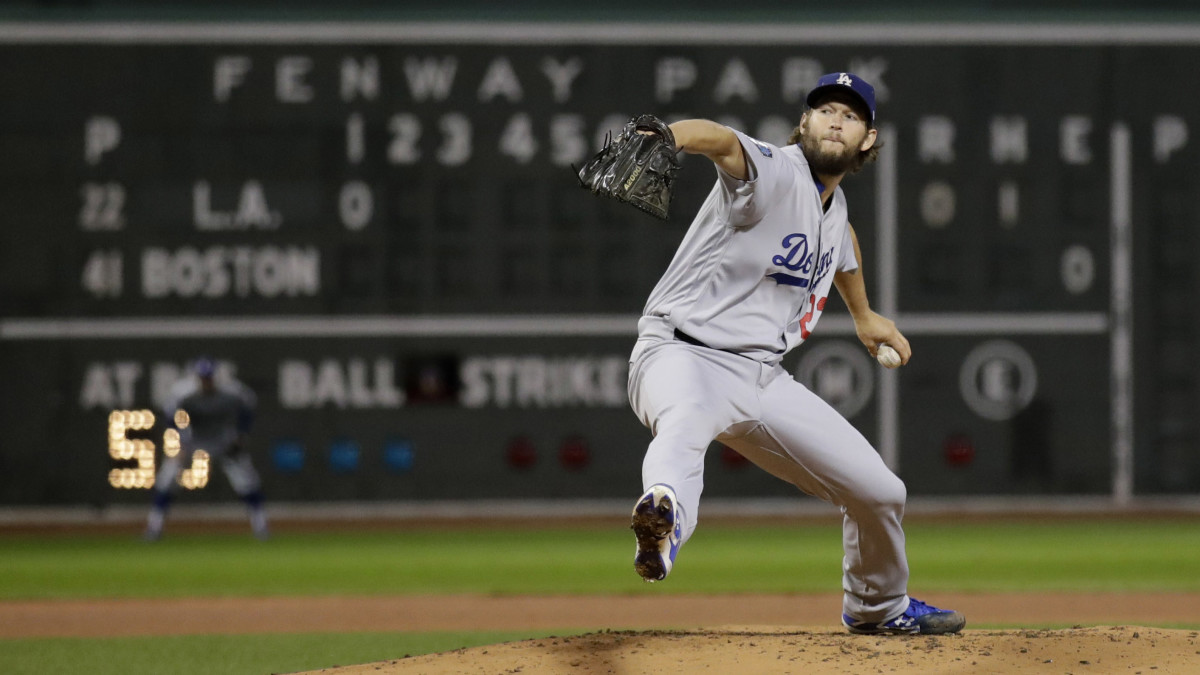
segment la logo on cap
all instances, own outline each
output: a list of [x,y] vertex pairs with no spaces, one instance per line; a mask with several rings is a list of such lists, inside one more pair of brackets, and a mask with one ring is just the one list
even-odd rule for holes
[[852,94],[858,99],[869,114],[869,119],[873,123],[876,117],[875,94],[873,87],[853,73],[836,71],[820,76],[816,87],[807,95],[806,100],[807,105],[812,108],[819,104],[823,96],[836,92]]

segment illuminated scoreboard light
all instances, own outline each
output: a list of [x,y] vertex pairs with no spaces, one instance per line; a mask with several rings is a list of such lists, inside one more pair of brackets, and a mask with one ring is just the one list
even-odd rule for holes
[[155,448],[153,443],[144,439],[130,439],[127,435],[130,430],[137,431],[151,429],[156,421],[152,412],[148,410],[116,410],[111,412],[108,418],[108,442],[109,454],[113,459],[127,462],[132,460],[136,466],[129,468],[115,468],[109,471],[108,481],[113,487],[125,489],[148,489],[153,486],[155,475]]
[[[156,421],[154,414],[149,410],[114,410],[109,414],[107,434],[110,458],[123,462],[135,462],[133,467],[126,466],[109,469],[108,482],[112,487],[120,489],[150,489],[154,486],[156,474],[156,448],[153,442],[144,438],[129,438],[129,432],[145,432],[153,429]],[[198,449],[193,452],[191,464],[180,471],[177,483],[188,490],[201,489],[207,485],[209,477],[210,455],[204,450]],[[179,409],[174,416],[177,428],[168,428],[163,432],[162,445],[164,457],[171,458],[177,457],[181,450],[180,429],[187,428],[189,420],[187,413]]]

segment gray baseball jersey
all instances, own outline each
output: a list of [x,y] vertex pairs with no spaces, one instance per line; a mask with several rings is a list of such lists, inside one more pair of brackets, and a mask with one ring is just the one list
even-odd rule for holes
[[661,336],[676,329],[713,348],[735,352],[762,362],[773,363],[806,339],[821,316],[833,279],[832,271],[857,269],[842,190],[838,187],[825,210],[822,205],[819,186],[812,177],[807,161],[797,146],[779,148],[735,131],[742,143],[751,180],[741,182],[718,169],[719,178],[690,227],[667,271],[649,296],[639,328],[640,335]]

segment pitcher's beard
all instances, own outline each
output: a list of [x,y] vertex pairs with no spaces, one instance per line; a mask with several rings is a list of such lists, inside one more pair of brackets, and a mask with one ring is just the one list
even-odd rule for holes
[[853,166],[858,153],[857,148],[845,146],[841,152],[831,151],[822,151],[820,147],[820,140],[809,136],[803,136],[800,143],[802,151],[814,173],[829,175],[835,175],[847,173]]

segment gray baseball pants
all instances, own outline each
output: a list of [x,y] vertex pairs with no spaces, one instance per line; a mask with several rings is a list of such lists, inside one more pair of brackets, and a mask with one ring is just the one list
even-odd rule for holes
[[908,569],[902,520],[906,496],[905,484],[889,470],[873,447],[847,420],[778,365],[769,365],[727,352],[669,339],[641,338],[634,350],[630,365],[629,394],[633,410],[654,435],[642,462],[643,490],[659,482],[673,487],[683,512],[683,542],[695,531],[702,488],[705,451],[714,439],[734,449],[762,469],[807,493],[839,506],[843,516],[843,612],[853,618],[871,622],[888,620],[906,609]]

